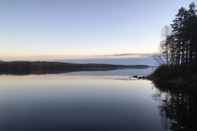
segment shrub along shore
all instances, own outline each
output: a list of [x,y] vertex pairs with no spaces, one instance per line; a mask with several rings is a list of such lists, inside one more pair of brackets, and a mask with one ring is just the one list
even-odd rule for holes
[[147,77],[148,79],[152,80],[155,84],[157,86],[161,88],[174,89],[184,90],[193,91],[197,91],[197,65],[195,64],[191,64],[193,65],[162,65],[157,68],[152,74]]

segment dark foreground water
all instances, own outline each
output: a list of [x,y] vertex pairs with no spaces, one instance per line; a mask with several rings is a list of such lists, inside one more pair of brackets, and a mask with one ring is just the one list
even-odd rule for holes
[[0,76],[0,131],[166,131],[170,130],[174,131],[190,129],[195,129],[196,104],[195,97],[193,96],[181,93],[173,93],[166,91],[162,91],[156,88],[151,81],[130,79],[128,75],[89,75],[74,74],[49,75],[11,76]]

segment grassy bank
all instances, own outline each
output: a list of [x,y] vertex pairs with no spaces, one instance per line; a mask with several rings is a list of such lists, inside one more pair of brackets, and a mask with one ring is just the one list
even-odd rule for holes
[[121,65],[103,64],[75,64],[71,63],[55,62],[47,62],[41,61],[43,62],[37,61],[33,62],[23,61],[15,61],[13,62],[0,62],[0,74],[42,74],[57,73],[61,73],[77,71],[98,71],[111,70],[127,68],[134,68],[139,69],[143,68],[147,68],[150,66],[144,65]]
[[164,88],[179,89],[190,90],[195,91],[193,90],[197,91],[197,65],[160,65],[149,77],[148,75],[148,79],[152,80],[159,88]]

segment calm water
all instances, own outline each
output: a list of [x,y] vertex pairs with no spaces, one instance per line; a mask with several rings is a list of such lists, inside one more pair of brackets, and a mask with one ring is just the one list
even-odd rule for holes
[[119,69],[115,70],[101,71],[86,71],[76,72],[66,73],[65,75],[73,76],[73,75],[77,76],[75,75],[86,76],[113,76],[128,77],[130,76],[131,77],[135,75],[140,75],[141,77],[141,75],[145,76],[149,74],[155,70],[155,68],[153,68],[149,67],[151,68],[141,69]]
[[[175,94],[157,89],[150,81],[142,80],[128,79],[129,75],[101,75],[101,71],[99,75],[88,74],[90,75],[83,75],[79,72],[74,74],[46,75],[10,76],[0,76],[0,130],[3,131],[47,131],[51,130],[56,131],[73,131],[77,130],[84,131],[161,131],[190,128],[193,126],[192,124],[193,116],[195,119],[195,99],[187,95]],[[188,111],[193,111],[191,115]]]

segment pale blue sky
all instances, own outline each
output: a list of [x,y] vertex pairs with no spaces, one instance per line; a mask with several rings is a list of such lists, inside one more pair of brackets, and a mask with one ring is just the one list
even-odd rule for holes
[[153,53],[158,51],[159,42],[161,39],[161,31],[162,27],[170,23],[179,8],[192,2],[194,0],[0,0],[0,54],[2,58],[8,57],[36,56],[51,55],[57,56],[76,55],[114,54],[121,53]]

